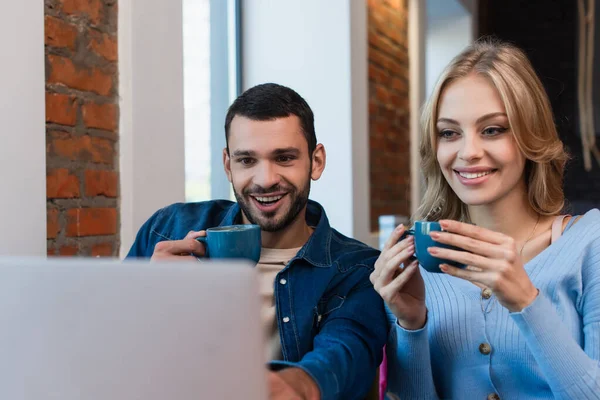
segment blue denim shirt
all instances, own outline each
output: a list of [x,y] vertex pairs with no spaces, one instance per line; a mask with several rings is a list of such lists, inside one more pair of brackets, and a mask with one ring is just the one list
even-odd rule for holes
[[[274,294],[277,321],[281,340],[283,360],[270,361],[270,369],[277,370],[291,366],[301,368],[315,380],[319,387],[322,399],[363,399],[374,381],[375,375],[382,358],[382,350],[387,338],[387,322],[382,300],[372,287],[369,277],[379,252],[355,240],[346,237],[330,227],[325,211],[317,202],[309,201],[306,215],[307,223],[315,229],[308,241],[282,271],[278,273],[274,283]],[[151,257],[156,243],[165,240],[176,240],[184,238],[190,230],[198,231],[217,226],[224,226],[242,222],[240,209],[237,203],[220,200],[200,203],[175,204],[157,211],[142,227],[127,257]],[[278,284],[283,278],[287,284]]]

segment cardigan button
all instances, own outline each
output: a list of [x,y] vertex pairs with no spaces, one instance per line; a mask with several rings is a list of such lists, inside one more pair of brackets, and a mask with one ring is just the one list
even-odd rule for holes
[[481,343],[479,346],[479,350],[481,354],[485,355],[489,355],[491,352],[491,346],[487,343]]

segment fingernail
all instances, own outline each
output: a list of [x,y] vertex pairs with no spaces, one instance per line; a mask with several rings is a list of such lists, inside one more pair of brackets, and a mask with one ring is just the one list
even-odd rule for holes
[[446,264],[440,264],[440,266],[439,267],[442,272],[446,273],[448,272],[448,268]]
[[410,245],[412,246],[409,246],[407,250],[411,253],[414,253],[415,247],[414,249],[414,245]]
[[438,253],[438,252],[437,248],[433,247],[430,247],[427,249],[430,254],[434,254],[434,255]]
[[447,229],[449,226],[450,225],[448,221],[444,220],[442,220],[441,222],[440,220],[440,225],[442,228]]
[[401,224],[397,226],[396,229],[398,232],[402,231],[404,229],[404,225],[402,224]]
[[430,235],[433,239],[439,239],[440,235],[439,232],[431,232]]

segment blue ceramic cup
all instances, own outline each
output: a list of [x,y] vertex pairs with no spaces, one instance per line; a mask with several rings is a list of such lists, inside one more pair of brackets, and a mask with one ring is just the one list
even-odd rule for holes
[[258,225],[234,225],[210,228],[206,230],[207,237],[198,237],[197,240],[205,244],[206,252],[205,257],[216,259],[246,259],[258,263],[261,251],[261,231]]
[[402,235],[401,240],[403,239],[408,235],[413,235],[414,237],[416,257],[422,267],[429,272],[438,273],[442,272],[439,268],[439,264],[446,264],[461,268],[465,268],[465,265],[456,262],[435,257],[426,250],[430,247],[434,247],[447,248],[462,251],[464,250],[452,246],[436,242],[429,234],[434,231],[442,231],[441,225],[437,222],[433,221],[416,221],[414,224],[413,229],[408,230]]

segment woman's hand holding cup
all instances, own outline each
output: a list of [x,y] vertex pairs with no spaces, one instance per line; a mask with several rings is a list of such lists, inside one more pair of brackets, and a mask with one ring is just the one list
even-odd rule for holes
[[375,264],[375,268],[370,277],[375,289],[383,299],[387,305],[397,318],[399,325],[406,329],[413,330],[422,328],[426,320],[425,289],[423,280],[419,270],[418,261],[412,258],[415,252],[414,237],[410,235],[403,237],[406,231],[404,225],[399,225],[392,233],[388,239],[378,259]]

